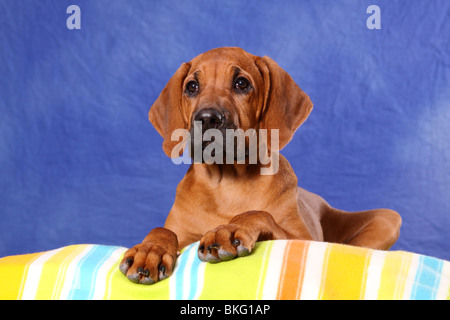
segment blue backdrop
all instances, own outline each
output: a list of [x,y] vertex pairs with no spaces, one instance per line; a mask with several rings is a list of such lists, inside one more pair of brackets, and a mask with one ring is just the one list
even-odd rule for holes
[[[260,0],[192,1],[104,0],[90,1],[0,0],[0,256],[47,250],[70,244],[86,243],[131,246],[141,241],[153,227],[162,226],[174,199],[176,186],[186,171],[187,165],[174,165],[161,149],[162,139],[147,120],[148,109],[180,64],[209,49],[222,46],[239,46],[256,55],[268,55],[278,62],[310,96],[315,106],[312,114],[283,151],[296,172],[301,186],[324,197],[334,206],[346,210],[362,210],[380,207],[396,209],[403,217],[400,239],[393,248],[450,259],[450,42],[450,1],[364,1],[264,1]],[[81,8],[81,29],[68,30],[66,9],[73,3]],[[381,29],[368,29],[366,8],[373,3],[381,8]]]

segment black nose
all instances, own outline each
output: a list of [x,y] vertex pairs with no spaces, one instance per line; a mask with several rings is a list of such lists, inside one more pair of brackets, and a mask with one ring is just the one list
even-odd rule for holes
[[194,121],[201,121],[202,123],[202,130],[204,131],[208,129],[215,129],[219,128],[224,124],[225,120],[225,116],[219,111],[215,109],[203,109],[198,112],[194,117]]

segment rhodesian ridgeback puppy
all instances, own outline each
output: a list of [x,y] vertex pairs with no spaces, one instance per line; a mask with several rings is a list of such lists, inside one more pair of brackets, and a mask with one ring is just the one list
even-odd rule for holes
[[[387,209],[378,209],[352,213],[333,208],[322,198],[297,186],[297,178],[288,161],[279,153],[277,169],[271,174],[261,174],[261,168],[269,166],[258,161],[254,163],[231,162],[221,163],[193,162],[177,188],[175,201],[163,228],[153,229],[141,243],[126,251],[119,268],[133,283],[152,284],[171,275],[180,249],[199,240],[198,257],[204,261],[215,263],[245,256],[251,253],[257,240],[298,239],[331,242],[384,250],[389,249],[398,238],[401,220],[397,212]],[[162,148],[167,155],[173,157],[173,150],[180,141],[172,138],[172,133],[177,129],[192,130],[194,123],[199,120],[202,133],[211,128],[222,132],[226,129],[253,129],[257,132],[265,129],[270,140],[274,128],[278,136],[278,150],[282,149],[291,139],[297,128],[305,121],[312,109],[312,101],[298,86],[286,71],[270,58],[254,56],[239,48],[218,48],[199,55],[190,62],[182,64],[167,84],[149,111],[149,119],[163,138]],[[202,143],[202,151],[209,143]]]

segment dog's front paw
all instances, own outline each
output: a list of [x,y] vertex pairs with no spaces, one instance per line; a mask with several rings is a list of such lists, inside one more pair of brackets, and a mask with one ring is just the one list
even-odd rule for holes
[[227,225],[223,225],[213,230],[207,232],[202,238],[199,243],[198,256],[200,260],[212,263],[217,263],[217,262],[230,260],[236,257],[242,257],[250,254],[258,238],[258,234],[252,230],[235,224],[229,224]]
[[152,230],[142,243],[137,245],[126,251],[122,260],[119,266],[120,271],[131,281],[135,283],[146,284],[153,284],[168,277],[172,274],[175,262],[177,258],[177,251],[178,243],[176,235],[168,229],[161,228],[157,228]]
[[251,253],[257,241],[265,240],[286,239],[293,237],[280,227],[269,213],[264,211],[248,211],[234,217],[229,224],[222,225],[206,233],[199,242],[198,256],[201,260],[213,263],[230,260],[236,257],[243,257]]

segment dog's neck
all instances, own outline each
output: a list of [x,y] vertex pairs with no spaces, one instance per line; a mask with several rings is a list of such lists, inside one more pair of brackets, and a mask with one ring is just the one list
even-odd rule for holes
[[197,172],[202,172],[206,174],[211,177],[215,177],[221,179],[225,177],[238,179],[243,178],[247,178],[255,175],[259,175],[260,173],[261,164],[216,164],[196,163],[191,164],[191,169]]
[[246,179],[252,179],[264,177],[270,178],[275,175],[261,175],[262,169],[268,170],[270,168],[270,164],[264,165],[260,163],[252,164],[220,164],[192,163],[189,171],[195,172],[195,175],[200,174],[198,176],[208,177],[208,179],[212,179],[219,183],[223,179],[233,179],[237,180]]

